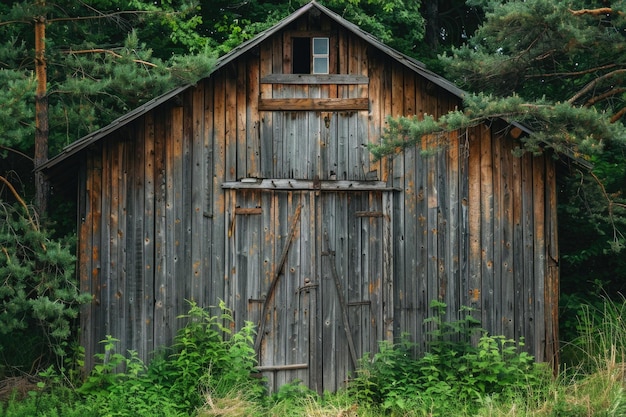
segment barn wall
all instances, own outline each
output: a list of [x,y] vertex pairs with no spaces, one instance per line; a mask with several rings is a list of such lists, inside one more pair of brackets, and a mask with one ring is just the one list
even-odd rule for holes
[[[335,263],[342,277],[357,276],[353,284],[345,282],[345,296],[359,295],[348,300],[358,354],[376,349],[376,341],[409,332],[423,349],[426,340],[423,320],[432,313],[427,305],[435,298],[450,305],[449,319],[454,319],[461,306],[471,306],[491,333],[526,339],[526,347],[541,360],[551,359],[555,353],[557,285],[556,209],[553,161],[548,157],[512,156],[513,140],[505,128],[483,126],[433,139],[394,158],[374,161],[363,145],[378,140],[387,115],[440,115],[460,104],[458,99],[325,20],[318,25],[331,32],[338,51],[331,61],[339,73],[367,76],[368,84],[335,85],[331,84],[295,85],[261,81],[267,76],[287,71],[286,36],[276,36],[183,93],[101,141],[88,154],[81,179],[80,274],[82,290],[94,293],[94,301],[82,309],[81,326],[88,367],[106,334],[120,339],[120,352],[133,349],[146,359],[159,347],[171,343],[191,300],[203,306],[214,306],[221,298],[233,309],[237,328],[246,320],[261,321],[261,299],[276,274],[276,266],[296,212],[307,221],[299,224],[286,262],[294,271],[279,282],[276,295],[298,293],[298,315],[306,305],[312,315],[289,318],[291,305],[275,307],[274,314],[309,330],[282,333],[280,321],[267,322],[272,335],[262,345],[268,360],[302,363],[305,343],[311,357],[322,361],[303,370],[267,373],[275,387],[298,377],[320,390],[338,388],[353,369],[342,325],[326,326],[327,317],[315,317],[318,311],[339,311],[326,246],[331,245],[340,256]],[[240,191],[222,186],[248,177],[319,181],[382,181],[387,191],[354,194],[307,191]],[[336,110],[293,111],[259,110],[259,98],[293,98],[368,98],[369,110]],[[320,287],[316,292],[301,290],[307,278]],[[331,361],[321,354],[339,345]],[[307,21],[295,23],[296,28],[307,29]],[[354,244],[357,238],[372,244]],[[324,231],[332,236],[325,244]]]

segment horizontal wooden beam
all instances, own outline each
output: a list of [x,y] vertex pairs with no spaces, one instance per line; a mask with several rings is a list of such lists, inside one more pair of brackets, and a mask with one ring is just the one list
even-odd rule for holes
[[255,368],[256,370],[261,372],[272,371],[291,370],[306,369],[308,368],[308,364],[290,364],[288,365],[276,365],[256,366]]
[[261,78],[260,82],[263,84],[309,84],[318,85],[329,84],[346,85],[369,84],[369,77],[358,74],[271,74]]
[[270,190],[285,190],[289,191],[302,190],[315,190],[332,192],[333,191],[396,191],[400,189],[387,186],[386,182],[382,181],[335,181],[333,180],[321,181],[286,179],[257,179],[248,178],[237,182],[226,182],[222,184],[222,189],[247,189]]
[[235,214],[248,215],[262,214],[262,210],[260,207],[254,208],[242,208],[238,207],[236,208],[235,209]]
[[259,99],[258,107],[260,111],[348,111],[369,110],[369,98],[296,98],[280,99]]

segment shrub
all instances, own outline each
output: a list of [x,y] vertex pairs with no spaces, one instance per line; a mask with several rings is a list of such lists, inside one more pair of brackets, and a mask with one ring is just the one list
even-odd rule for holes
[[[516,395],[518,391],[527,392],[528,387],[541,387],[549,376],[548,368],[534,363],[534,358],[525,352],[518,351],[521,344],[501,336],[492,336],[480,328],[468,309],[462,310],[467,314],[459,321],[443,322],[446,305],[435,301],[430,304],[435,311],[435,316],[427,321],[433,326],[429,351],[421,357],[413,357],[414,347],[405,336],[396,344],[381,342],[379,352],[370,359],[367,355],[361,362],[354,378],[347,387],[360,402],[381,407],[390,410],[421,410],[425,413],[432,412],[462,414],[461,410],[465,407],[468,412],[477,407],[487,397],[504,397]],[[476,344],[472,343],[473,338],[478,340]]]
[[13,359],[11,366],[37,366],[32,363],[40,357],[51,359],[56,355],[62,357],[68,352],[73,323],[77,316],[80,304],[89,301],[89,295],[80,295],[74,271],[76,259],[72,253],[70,239],[55,240],[50,237],[52,232],[40,227],[32,210],[24,204],[8,205],[0,201],[0,278],[2,282],[0,289],[0,337],[0,350],[5,350],[4,357]]
[[256,361],[253,346],[253,325],[247,322],[238,332],[231,333],[232,314],[221,301],[219,306],[222,314],[213,316],[192,302],[189,313],[182,317],[188,320],[187,324],[179,330],[171,350],[162,352],[146,367],[133,350],[126,355],[114,351],[118,341],[110,336],[104,341],[104,353],[98,355],[99,362],[83,385],[79,388],[80,393],[90,398],[90,402],[97,405],[100,415],[137,416],[177,416],[187,415],[203,405],[207,399],[226,397],[237,391],[245,393],[246,398],[258,400],[265,392],[262,379],[251,377]]

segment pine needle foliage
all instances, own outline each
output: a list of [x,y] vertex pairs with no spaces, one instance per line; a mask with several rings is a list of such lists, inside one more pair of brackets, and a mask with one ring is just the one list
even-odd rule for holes
[[[436,119],[431,115],[388,118],[386,128],[379,144],[371,144],[368,148],[376,159],[402,152],[408,148],[417,146],[428,136],[436,136],[444,138],[451,132],[463,133],[465,129],[484,123],[489,124],[498,119],[519,123],[530,129],[531,133],[522,139],[518,152],[528,151],[539,154],[549,148],[558,153],[579,157],[588,157],[601,151],[606,141],[618,141],[626,144],[626,132],[617,125],[611,123],[607,116],[593,109],[572,106],[567,103],[553,103],[543,100],[529,103],[518,96],[500,98],[482,93],[466,96],[464,109],[451,112]],[[445,146],[445,138],[434,142],[440,144]]]
[[[76,259],[72,252],[71,241],[50,239],[50,232],[39,227],[32,210],[22,204],[10,205],[0,202],[0,279],[3,283],[0,288],[0,350],[11,366],[21,365],[30,368],[33,364],[27,361],[34,361],[41,355],[50,360],[56,355],[61,357],[65,356],[69,349],[68,341],[70,340],[80,305],[90,300],[90,296],[80,294],[74,272]],[[22,358],[26,346],[19,346],[27,340],[40,345],[38,352],[33,353],[33,357]]]

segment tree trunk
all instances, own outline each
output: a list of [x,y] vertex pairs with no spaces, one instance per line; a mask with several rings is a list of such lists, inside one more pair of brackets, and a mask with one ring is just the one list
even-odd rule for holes
[[[48,110],[47,83],[45,49],[45,40],[46,20],[45,16],[40,16],[35,19],[35,64],[37,80],[37,85],[35,101],[36,113],[36,121],[34,159],[35,169],[48,160],[48,137],[49,133]],[[45,176],[40,170],[35,173],[35,204],[40,215],[44,215],[47,209],[49,186],[48,182]],[[45,0],[40,0],[39,5],[45,5]]]
[[423,3],[424,9],[426,22],[425,41],[432,51],[436,51],[438,49],[439,45],[440,28],[439,23],[439,0],[427,0]]

